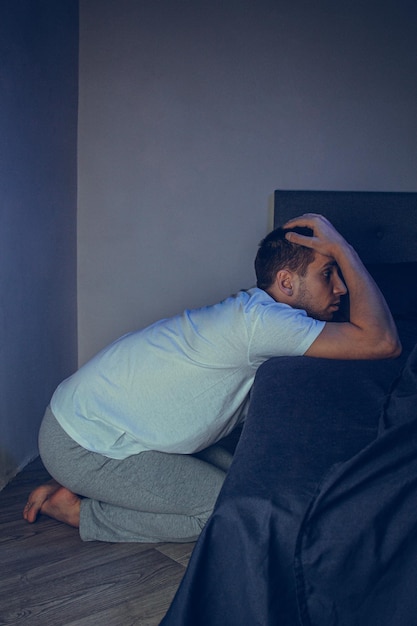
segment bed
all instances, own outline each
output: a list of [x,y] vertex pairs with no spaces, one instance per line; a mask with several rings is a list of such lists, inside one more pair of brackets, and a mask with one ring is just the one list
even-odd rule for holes
[[272,358],[259,368],[253,387],[249,411],[232,463],[213,513],[196,544],[187,571],[162,626],[362,626],[366,624],[382,626],[417,625],[417,373],[417,193],[289,191],[275,191],[274,216],[275,226],[307,211],[326,215],[359,252],[385,294],[396,319],[404,349],[399,359],[375,361],[332,361],[302,357]]

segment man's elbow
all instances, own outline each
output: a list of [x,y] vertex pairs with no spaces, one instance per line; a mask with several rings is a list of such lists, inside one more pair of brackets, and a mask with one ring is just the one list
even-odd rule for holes
[[380,352],[380,356],[377,358],[384,358],[391,359],[396,358],[400,356],[402,352],[402,346],[400,341],[397,335],[390,335],[380,342],[378,346],[378,351]]

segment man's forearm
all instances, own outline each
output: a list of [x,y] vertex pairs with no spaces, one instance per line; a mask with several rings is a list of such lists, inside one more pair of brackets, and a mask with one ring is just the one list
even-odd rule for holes
[[380,345],[381,350],[393,356],[397,356],[402,351],[395,323],[388,306],[381,292],[373,279],[364,266],[358,254],[346,241],[342,246],[337,246],[335,252],[335,259],[343,275],[349,294],[349,322],[363,331],[370,342],[377,341],[383,342],[386,346]]

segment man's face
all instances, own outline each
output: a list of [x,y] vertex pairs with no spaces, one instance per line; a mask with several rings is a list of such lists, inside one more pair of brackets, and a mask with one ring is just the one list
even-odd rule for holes
[[298,275],[299,280],[295,295],[296,302],[295,306],[306,311],[309,316],[324,321],[331,321],[334,315],[339,308],[341,297],[347,293],[347,289],[338,272],[338,266],[332,258],[316,253],[314,261],[308,265],[306,274],[303,276]]

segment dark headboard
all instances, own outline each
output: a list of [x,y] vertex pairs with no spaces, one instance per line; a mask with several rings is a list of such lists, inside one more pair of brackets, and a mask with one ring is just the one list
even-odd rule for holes
[[396,316],[417,317],[417,193],[397,192],[352,192],[330,191],[295,191],[277,190],[274,194],[274,227],[280,226],[289,219],[307,213],[318,213],[326,216],[358,252],[382,290],[392,311]]

